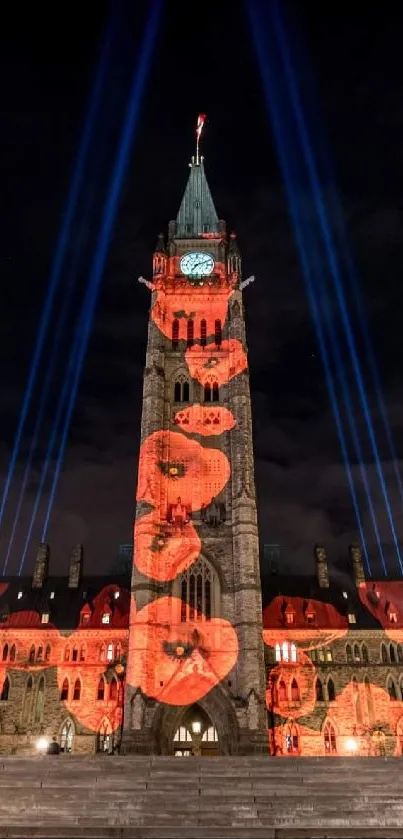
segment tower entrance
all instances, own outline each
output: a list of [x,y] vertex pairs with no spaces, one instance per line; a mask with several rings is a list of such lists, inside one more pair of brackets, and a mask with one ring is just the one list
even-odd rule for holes
[[205,757],[213,757],[219,755],[219,740],[217,730],[209,716],[200,706],[194,705],[187,709],[184,713],[179,725],[174,734],[173,741],[173,752],[175,756],[182,757],[198,756]]

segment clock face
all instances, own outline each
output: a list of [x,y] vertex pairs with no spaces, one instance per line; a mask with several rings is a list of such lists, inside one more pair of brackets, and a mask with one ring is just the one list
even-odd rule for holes
[[210,254],[201,252],[190,252],[181,257],[180,266],[182,273],[188,276],[194,276],[196,277],[207,276],[211,274],[214,268],[214,259]]

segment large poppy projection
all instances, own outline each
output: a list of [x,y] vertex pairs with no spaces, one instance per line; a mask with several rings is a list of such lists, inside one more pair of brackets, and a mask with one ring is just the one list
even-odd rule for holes
[[134,641],[134,647],[127,675],[129,683],[140,687],[144,694],[165,703],[175,705],[190,704],[196,702],[222,681],[236,663],[238,651],[238,641],[236,631],[228,621],[219,618],[207,620],[201,612],[195,612],[192,620],[181,622],[182,600],[172,597],[160,597],[137,612],[131,625]]
[[[231,476],[230,462],[220,443],[220,437],[236,427],[236,418],[228,408],[218,403],[218,392],[214,391],[214,399],[203,404],[197,402],[181,406],[172,415],[172,427],[154,431],[142,443],[139,460],[137,500],[151,506],[151,513],[140,508],[134,529],[134,562],[139,573],[160,583],[173,582],[193,565],[202,551],[202,542],[192,516],[219,498]],[[235,665],[238,653],[237,631],[227,621],[193,607],[189,610],[179,597],[159,597],[138,611],[132,607],[131,640],[127,679],[133,687],[140,687],[144,694],[167,704],[184,705],[198,701],[222,680]],[[203,384],[213,375],[216,389],[247,368],[247,357],[240,340],[221,338],[228,312],[228,302],[233,290],[223,264],[217,263],[214,277],[197,280],[178,277],[178,262],[176,258],[174,278],[159,274],[153,281],[154,300],[151,312],[152,321],[165,338],[173,341],[192,378]],[[194,591],[194,602],[200,604],[203,599]]]

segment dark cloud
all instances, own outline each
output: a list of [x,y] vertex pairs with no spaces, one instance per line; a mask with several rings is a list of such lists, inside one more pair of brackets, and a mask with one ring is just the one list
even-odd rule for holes
[[[131,541],[149,296],[136,277],[149,275],[155,238],[177,211],[188,173],[187,164],[193,149],[194,117],[199,109],[210,116],[204,143],[208,177],[218,211],[238,233],[246,275],[255,274],[256,282],[245,291],[251,375],[261,542],[281,544],[281,562],[292,570],[311,570],[313,542],[324,541],[335,567],[343,574],[348,543],[358,535],[352,505],[277,162],[250,39],[239,3],[206,3],[195,30],[187,4],[168,3],[114,230],[52,515],[49,536],[57,569],[65,568],[71,545],[84,541],[91,570],[106,571],[115,563],[119,543]],[[343,12],[338,5],[294,4],[311,60],[337,177],[349,241],[356,264],[399,460],[403,460],[401,353],[402,318],[400,301],[403,249],[401,188],[398,175],[403,162],[400,48],[401,12]],[[4,479],[33,349],[53,251],[105,15],[106,3],[93,12],[91,26],[77,27],[73,8],[59,4],[51,41],[45,40],[40,14],[32,23],[29,36],[16,25],[7,32],[3,77],[7,79],[2,161],[3,221],[0,357],[2,392],[0,467]],[[115,56],[105,94],[104,115],[86,191],[86,204],[68,253],[71,261],[80,249],[79,287],[62,345],[65,364],[94,246],[114,146],[121,121],[139,29],[133,4],[122,4],[128,22],[120,56]],[[65,366],[59,364],[12,553],[12,569],[18,566]],[[364,459],[384,543],[393,568],[395,553],[359,404],[354,408],[363,443]],[[369,377],[366,385],[380,440],[380,448],[399,535],[403,537],[402,506]],[[0,539],[0,567],[5,553],[35,415],[29,421]],[[46,508],[46,492],[31,541],[30,566]],[[363,509],[363,519],[375,561],[376,549],[367,510]],[[351,456],[360,502],[364,497],[359,466]],[[364,366],[366,361],[356,315],[351,311]],[[306,215],[312,212],[311,199],[306,195]]]

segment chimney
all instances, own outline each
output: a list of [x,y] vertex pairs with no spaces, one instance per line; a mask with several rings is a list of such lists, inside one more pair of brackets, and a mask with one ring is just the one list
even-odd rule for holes
[[314,548],[314,554],[316,563],[316,567],[317,577],[320,588],[329,588],[329,582],[328,567],[326,553],[325,549],[321,544],[316,544]]
[[78,544],[73,550],[71,556],[69,565],[68,588],[78,588],[80,584],[83,568],[84,549],[82,544]]
[[43,584],[48,576],[50,551],[49,545],[45,543],[41,543],[38,548],[35,562],[33,578],[32,579],[32,589],[42,588]]
[[356,586],[360,586],[361,583],[365,582],[365,575],[361,547],[357,544],[351,544],[349,547],[349,552],[350,560],[353,566],[353,570]]

